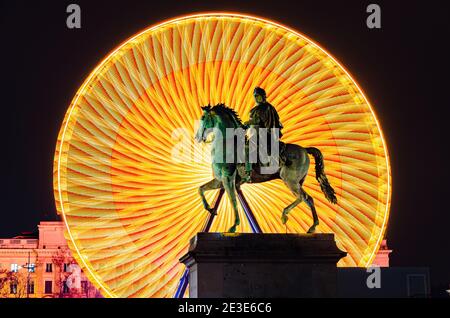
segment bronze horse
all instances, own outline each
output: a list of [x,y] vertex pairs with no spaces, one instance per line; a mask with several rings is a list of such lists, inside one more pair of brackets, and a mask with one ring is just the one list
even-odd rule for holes
[[[205,209],[211,213],[213,212],[203,192],[216,189],[224,189],[229,197],[235,214],[235,222],[228,232],[235,232],[240,222],[237,206],[236,189],[245,183],[245,174],[244,163],[228,163],[223,159],[227,152],[234,152],[233,158],[236,158],[236,147],[225,147],[224,152],[217,151],[219,144],[223,146],[227,128],[245,128],[236,112],[223,104],[202,107],[203,113],[195,139],[199,142],[205,142],[211,131],[215,129],[221,132],[213,141],[211,152],[213,161],[212,166],[214,179],[198,188]],[[253,169],[250,180],[251,183],[261,183],[277,179],[281,179],[297,199],[283,210],[281,217],[283,224],[287,222],[289,212],[304,200],[311,210],[313,218],[313,225],[309,228],[308,233],[314,233],[319,222],[313,199],[302,187],[304,181],[307,175],[310,163],[308,155],[313,155],[315,162],[316,178],[327,200],[334,204],[338,203],[335,193],[325,174],[322,152],[316,148],[304,148],[295,144],[285,144],[285,156],[289,159],[285,162],[281,161],[277,172],[272,174],[261,174]]]

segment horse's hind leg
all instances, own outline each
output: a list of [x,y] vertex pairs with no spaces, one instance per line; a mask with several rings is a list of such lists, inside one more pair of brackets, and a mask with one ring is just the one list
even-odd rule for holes
[[209,213],[213,214],[217,214],[210,206],[205,197],[204,192],[217,189],[222,188],[222,184],[219,180],[215,179],[213,179],[207,183],[201,186],[200,185],[199,191],[204,207]]
[[283,224],[286,224],[288,220],[288,215],[292,209],[293,209],[303,201],[303,199],[301,198],[297,198],[297,199],[283,210],[282,217],[281,217]]
[[305,201],[311,210],[313,217],[313,224],[308,231],[308,233],[314,233],[316,229],[316,228],[319,224],[319,221],[315,207],[313,198],[308,194],[301,188],[300,190],[302,191],[302,195]]
[[297,197],[295,201],[289,205],[283,210],[281,218],[283,224],[286,224],[288,220],[288,215],[291,211],[293,209],[301,203],[304,199],[302,196],[301,187],[299,182],[295,181],[283,180],[288,187],[295,196]]

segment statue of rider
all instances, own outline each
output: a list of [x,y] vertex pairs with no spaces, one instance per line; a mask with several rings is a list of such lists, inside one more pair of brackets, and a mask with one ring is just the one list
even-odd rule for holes
[[[249,119],[245,124],[248,129],[253,127],[258,135],[258,139],[260,138],[259,133],[259,128],[267,128],[267,150],[269,154],[271,154],[270,149],[271,138],[273,138],[275,132],[276,142],[279,142],[279,138],[281,138],[283,125],[281,124],[279,116],[274,106],[267,102],[267,96],[265,90],[257,86],[254,90],[254,98],[256,102],[256,106],[251,109]],[[250,181],[251,170],[254,168],[247,155],[245,167],[246,175],[246,182]],[[284,152],[284,143],[280,143],[280,154]],[[258,161],[257,165],[261,166],[260,157],[258,154]],[[276,131],[272,131],[273,128],[278,129],[278,135],[276,135]],[[281,157],[279,161],[283,161]]]

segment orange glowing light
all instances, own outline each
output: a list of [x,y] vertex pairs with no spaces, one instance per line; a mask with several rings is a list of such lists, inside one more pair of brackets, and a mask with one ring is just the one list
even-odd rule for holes
[[[190,239],[201,229],[208,215],[203,209],[197,190],[200,185],[211,179],[211,168],[208,161],[173,162],[171,155],[176,142],[171,133],[178,128],[187,128],[193,140],[194,122],[202,116],[200,106],[222,102],[232,107],[246,120],[253,103],[252,89],[257,85],[266,89],[269,101],[278,109],[284,128],[283,141],[321,149],[324,155],[327,175],[338,196],[338,206],[330,205],[324,198],[311,170],[304,186],[306,191],[314,197],[321,223],[317,232],[334,232],[340,248],[348,252],[348,256],[340,262],[339,266],[369,266],[375,257],[387,226],[391,193],[391,183],[388,153],[379,123],[364,93],[343,66],[317,44],[300,33],[274,22],[246,15],[226,13],[209,13],[182,17],[156,25],[131,38],[106,57],[85,81],[70,105],[59,133],[54,162],[54,191],[57,209],[66,223],[66,236],[77,260],[87,275],[106,297],[172,297],[184,268],[177,260],[186,252]],[[294,200],[292,195],[280,181],[269,183],[243,186],[243,190],[263,231],[270,233],[304,233],[312,222],[310,212],[304,204],[292,211],[287,229],[280,221],[281,210]],[[225,231],[231,226],[233,219],[228,199],[224,199],[211,231]],[[243,214],[238,232],[251,232]],[[216,197],[213,191],[207,195],[210,202]],[[196,150],[207,146],[195,144]]]

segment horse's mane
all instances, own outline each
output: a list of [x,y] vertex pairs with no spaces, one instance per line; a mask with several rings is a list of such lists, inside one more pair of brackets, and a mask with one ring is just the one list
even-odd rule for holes
[[229,116],[237,122],[238,127],[243,127],[243,124],[239,116],[234,109],[230,108],[224,104],[223,103],[219,103],[218,105],[212,106],[209,105],[201,108],[204,110],[208,111],[213,111],[220,115],[224,114]]

